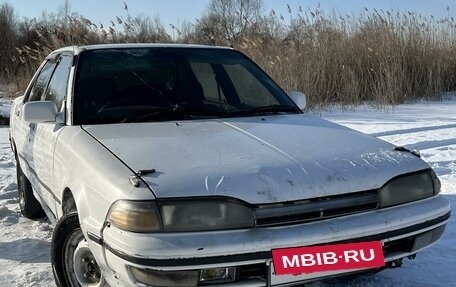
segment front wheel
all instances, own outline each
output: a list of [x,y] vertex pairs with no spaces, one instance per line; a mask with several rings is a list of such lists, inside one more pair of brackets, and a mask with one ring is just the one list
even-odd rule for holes
[[97,287],[106,286],[100,269],[91,251],[80,227],[77,212],[71,212],[60,219],[55,228],[53,233],[51,251],[51,259],[55,281],[58,287]]

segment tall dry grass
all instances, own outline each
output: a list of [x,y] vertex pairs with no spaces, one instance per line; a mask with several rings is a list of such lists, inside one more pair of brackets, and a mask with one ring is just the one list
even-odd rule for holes
[[[115,18],[108,27],[96,24],[80,15],[68,11],[49,20],[37,19],[16,20],[12,31],[15,31],[15,49],[8,59],[0,55],[0,65],[5,71],[0,77],[7,81],[15,81],[22,89],[45,55],[55,48],[68,45],[79,45],[101,43],[137,42],[173,42],[231,46],[240,50],[252,58],[288,91],[295,90],[303,91],[308,97],[310,106],[326,106],[335,104],[356,105],[366,101],[379,106],[402,103],[424,98],[437,99],[441,93],[456,90],[456,21],[452,18],[436,19],[411,12],[403,13],[396,11],[368,10],[350,15],[327,13],[319,9],[307,9],[288,7],[288,15],[278,15],[273,11],[263,12],[260,0],[239,0],[235,1],[211,0],[224,5],[211,5],[194,24],[187,22],[178,27],[172,25],[169,34],[158,18],[150,18],[146,16],[131,17],[125,4],[125,16]],[[249,1],[251,5],[235,6]],[[247,11],[240,11],[240,7],[249,7]],[[219,9],[225,9],[230,13],[220,13]],[[226,8],[226,3],[232,3],[233,7]]]
[[365,101],[378,105],[396,104],[424,98],[436,99],[444,92],[456,90],[456,23],[453,18],[441,19],[427,18],[415,13],[400,13],[393,11],[373,11],[365,10],[362,14],[350,15],[326,14],[318,10],[299,11],[294,14],[290,7],[290,24],[282,21],[287,28],[283,38],[268,38],[261,35],[246,38],[238,47],[258,62],[286,89],[304,91],[308,96],[311,105],[327,106],[333,104],[355,105]]

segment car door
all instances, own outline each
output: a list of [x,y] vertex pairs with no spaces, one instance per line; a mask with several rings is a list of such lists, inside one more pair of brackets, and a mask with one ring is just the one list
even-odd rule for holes
[[43,64],[26,92],[23,102],[16,105],[13,112],[15,119],[15,132],[14,137],[19,159],[21,166],[31,183],[35,192],[38,196],[40,201],[48,207],[46,211],[51,211],[55,216],[56,204],[60,202],[53,189],[53,151],[56,139],[63,125],[46,123],[47,124],[39,124],[29,123],[22,120],[22,108],[25,103],[35,101],[50,100],[55,102],[57,106],[61,111],[61,116],[65,115],[64,103],[66,96],[66,91],[68,83],[68,79],[73,59],[72,55],[62,54],[49,59]]
[[25,122],[22,117],[22,111],[24,103],[41,100],[41,99],[44,94],[48,84],[56,65],[56,61],[53,59],[47,59],[41,66],[37,74],[32,81],[24,96],[24,100],[16,105],[13,112],[14,122],[14,140],[16,147],[18,160],[22,169],[30,181],[35,192],[38,196],[39,202],[47,204],[46,195],[42,193],[42,188],[40,188],[40,182],[36,175],[36,169],[35,162],[33,158],[33,150],[37,125],[33,123]]
[[[39,181],[42,192],[45,196],[44,198],[54,215],[56,215],[57,204],[61,205],[61,199],[60,192],[55,190],[54,185],[54,152],[57,139],[65,124],[59,123],[41,123],[36,125],[32,149],[32,153],[35,171],[37,177]],[[40,100],[47,101],[52,101],[56,104],[57,110],[61,113],[57,116],[63,118],[60,122],[64,122],[66,111],[65,102],[67,93],[69,76],[73,61],[73,56],[69,54],[61,54],[56,59],[56,66],[45,91]]]

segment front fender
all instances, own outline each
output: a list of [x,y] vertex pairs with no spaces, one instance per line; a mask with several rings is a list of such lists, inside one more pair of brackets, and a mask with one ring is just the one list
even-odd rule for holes
[[[130,183],[129,178],[132,174],[131,170],[108,150],[79,126],[66,126],[58,137],[54,154],[54,181],[57,198],[63,199],[63,193],[66,188],[71,190],[75,201],[81,226],[85,235],[89,232],[100,236],[110,205],[117,200],[123,199],[149,200],[154,198],[152,191],[143,185],[135,187]],[[63,217],[63,210],[61,205],[57,213],[58,218]]]

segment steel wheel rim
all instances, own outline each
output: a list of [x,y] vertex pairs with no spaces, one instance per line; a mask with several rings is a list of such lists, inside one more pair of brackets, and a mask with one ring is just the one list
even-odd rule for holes
[[100,269],[92,254],[80,228],[78,228],[71,233],[65,243],[63,256],[66,276],[68,279],[71,287],[95,287],[102,286],[103,282]]

